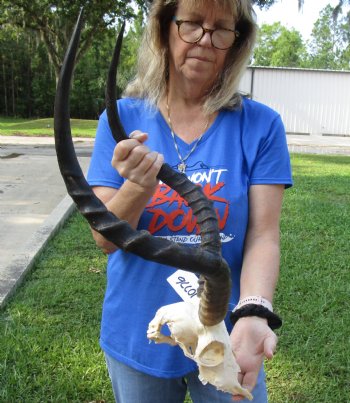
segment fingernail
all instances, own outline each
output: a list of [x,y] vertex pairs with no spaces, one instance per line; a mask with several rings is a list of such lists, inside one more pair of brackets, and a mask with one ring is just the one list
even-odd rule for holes
[[160,166],[163,164],[164,160],[164,156],[162,154],[158,154],[158,156],[156,160],[156,164]]
[[134,133],[136,134],[132,134],[131,137],[131,138],[136,139],[138,139],[144,136],[145,135],[147,134],[145,133]]

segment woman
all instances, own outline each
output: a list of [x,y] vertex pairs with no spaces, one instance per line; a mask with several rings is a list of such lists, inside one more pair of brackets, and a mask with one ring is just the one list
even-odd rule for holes
[[[112,137],[105,113],[100,118],[88,180],[97,196],[119,217],[127,220],[132,226],[149,230],[153,234],[189,244],[198,243],[196,222],[183,200],[156,177],[164,160],[202,187],[206,195],[213,200],[219,222],[223,256],[231,268],[233,285],[230,309],[236,308],[234,330],[227,315],[227,327],[231,335],[232,347],[241,370],[239,381],[254,394],[254,402],[267,402],[262,364],[265,357],[272,358],[278,339],[268,324],[267,315],[245,313],[252,303],[268,313],[272,310],[272,301],[279,270],[279,221],[284,188],[292,185],[289,159],[283,125],[278,114],[265,106],[241,97],[237,92],[237,85],[254,45],[256,30],[253,11],[249,0],[154,0],[140,51],[137,77],[128,87],[124,99],[117,103],[123,126],[131,138],[116,145]],[[157,309],[164,305],[179,302],[179,297],[166,280],[175,270],[120,251],[100,235],[93,233],[97,245],[108,255],[108,281],[102,316],[101,345],[104,350],[116,400],[120,403],[158,403],[183,402],[188,388],[194,402],[232,402],[231,396],[199,381],[195,363],[185,357],[179,348],[166,345],[149,345],[146,336],[146,330]],[[233,400],[243,400],[239,395]]]

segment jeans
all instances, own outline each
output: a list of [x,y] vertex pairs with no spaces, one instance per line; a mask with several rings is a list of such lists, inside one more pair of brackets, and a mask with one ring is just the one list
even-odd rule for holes
[[[184,377],[167,379],[155,377],[136,370],[120,362],[105,354],[108,370],[111,380],[116,403],[183,403],[188,389],[193,403],[232,403],[232,395],[219,391],[213,386],[209,384],[203,385],[198,378],[198,371],[193,372],[188,374]],[[263,368],[259,374],[257,384],[252,393],[254,397],[253,403],[267,403],[267,395]],[[240,403],[248,403],[248,399],[244,399]]]

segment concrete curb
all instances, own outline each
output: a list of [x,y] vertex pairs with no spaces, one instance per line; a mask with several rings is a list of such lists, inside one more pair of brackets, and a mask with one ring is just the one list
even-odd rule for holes
[[37,259],[47,244],[58,231],[70,216],[76,207],[68,194],[57,206],[28,241],[25,246],[23,252],[20,253],[5,270],[0,273],[0,309],[4,308],[9,299],[21,284],[35,263]]
[[350,156],[350,147],[346,146],[347,147],[339,147],[335,146],[331,147],[324,146],[320,146],[305,144],[304,145],[298,144],[289,144],[288,147],[290,153],[312,154],[316,155],[345,156]]

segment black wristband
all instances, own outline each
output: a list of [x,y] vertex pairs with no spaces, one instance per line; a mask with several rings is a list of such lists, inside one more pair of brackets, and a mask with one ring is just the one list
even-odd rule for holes
[[265,307],[261,305],[253,304],[247,304],[236,310],[231,313],[230,319],[233,326],[241,317],[256,316],[262,318],[267,319],[268,325],[272,330],[280,328],[282,325],[282,321],[280,317]]

